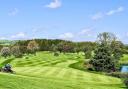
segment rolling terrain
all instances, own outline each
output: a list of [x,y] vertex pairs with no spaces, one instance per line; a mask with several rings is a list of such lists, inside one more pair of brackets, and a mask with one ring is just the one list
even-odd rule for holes
[[32,55],[27,55],[22,58],[19,58],[13,59],[13,57],[9,59],[4,60],[6,59],[1,58],[0,64],[8,62],[7,60],[11,60],[9,62],[12,64],[13,68],[13,70],[17,73],[15,74],[0,73],[0,89],[124,89],[124,86],[121,80],[117,78],[112,77],[99,74],[93,73],[87,71],[83,71],[76,69],[70,67],[70,65],[78,62],[84,60],[84,57],[80,54],[61,54],[57,57],[52,54],[54,53],[46,52],[38,52],[36,56]]

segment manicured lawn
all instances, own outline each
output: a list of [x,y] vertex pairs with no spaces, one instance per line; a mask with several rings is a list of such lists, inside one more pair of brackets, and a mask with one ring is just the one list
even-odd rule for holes
[[[37,56],[30,55],[22,58],[18,58],[16,59],[11,61],[11,63],[13,66],[13,70],[16,71],[16,74],[10,74],[0,73],[0,89],[124,89],[124,85],[123,85],[121,80],[117,78],[112,77],[99,74],[91,73],[86,71],[82,71],[74,68],[72,67],[71,69],[70,65],[76,63],[81,60],[84,60],[84,58],[82,55],[74,54],[60,54],[60,56],[56,57],[51,53],[47,52],[39,52],[38,51]],[[5,59],[1,59],[1,61],[3,60]]]

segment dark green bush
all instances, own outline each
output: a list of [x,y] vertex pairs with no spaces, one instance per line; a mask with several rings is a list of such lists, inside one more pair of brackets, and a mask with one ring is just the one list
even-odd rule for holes
[[27,57],[26,55],[25,59],[29,59],[28,55]]
[[54,55],[55,56],[59,56],[59,53],[55,52]]
[[127,88],[128,88],[128,78],[124,80],[124,83]]

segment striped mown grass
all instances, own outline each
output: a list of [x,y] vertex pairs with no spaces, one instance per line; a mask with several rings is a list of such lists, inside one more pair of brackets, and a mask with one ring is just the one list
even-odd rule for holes
[[[56,57],[51,53],[47,52],[41,52],[37,53],[37,56],[29,55],[28,58],[22,57],[24,58],[18,58],[14,60],[13,59],[11,63],[13,66],[13,70],[16,71],[16,74],[10,74],[0,73],[0,89],[124,89],[124,85],[123,85],[121,80],[117,78],[112,77],[99,74],[92,73],[85,71],[77,70],[79,69],[70,68],[69,64],[70,65],[77,62],[83,59],[78,59],[75,57],[79,55],[75,54],[60,54],[60,56]],[[84,57],[79,57],[82,58]]]

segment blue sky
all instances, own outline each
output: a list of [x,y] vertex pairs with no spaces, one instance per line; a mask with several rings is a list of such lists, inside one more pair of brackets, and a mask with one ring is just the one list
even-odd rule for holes
[[128,0],[0,0],[0,39],[7,39],[11,40],[22,39],[41,38],[56,39],[63,39],[77,41],[95,41],[96,39],[97,34],[101,33],[102,32],[112,32],[121,40],[125,43],[128,43],[128,29],[127,31],[128,25]]

